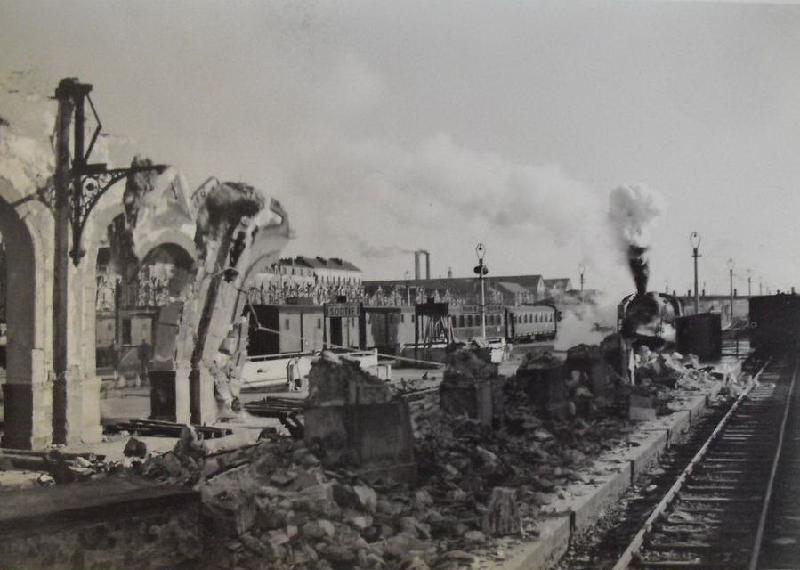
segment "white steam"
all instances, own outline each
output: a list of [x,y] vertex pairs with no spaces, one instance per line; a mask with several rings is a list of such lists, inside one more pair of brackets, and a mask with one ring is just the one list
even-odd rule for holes
[[660,194],[649,188],[639,185],[625,185],[614,189],[610,194],[609,213],[608,217],[616,242],[623,257],[627,256],[628,249],[631,245],[642,248],[649,248],[652,244],[653,232],[657,225],[657,221],[664,211],[663,200]]
[[609,334],[616,329],[617,307],[619,300],[603,293],[586,302],[560,307],[562,314],[562,320],[558,325],[557,334],[554,347],[558,351],[565,351],[571,347],[581,344],[597,345]]

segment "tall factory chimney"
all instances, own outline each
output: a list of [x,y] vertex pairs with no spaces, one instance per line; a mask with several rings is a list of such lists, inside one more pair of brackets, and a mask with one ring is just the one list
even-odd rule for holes
[[423,256],[425,257],[425,279],[428,280],[430,279],[430,256],[428,251],[421,249],[414,251],[415,259],[415,279],[418,280],[422,279],[420,257]]

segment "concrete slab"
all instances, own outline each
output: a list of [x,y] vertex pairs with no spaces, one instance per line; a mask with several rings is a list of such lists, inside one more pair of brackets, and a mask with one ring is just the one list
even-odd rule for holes
[[494,560],[479,560],[477,564],[478,568],[485,569],[507,568],[532,569],[544,568],[554,565],[564,554],[568,548],[571,534],[569,515],[543,519],[538,527],[539,535],[537,539],[512,545],[506,545],[506,559],[500,563]]
[[189,489],[166,486],[120,477],[110,477],[106,479],[54,487],[45,491],[41,489],[8,492],[2,494],[3,507],[0,511],[0,568],[12,570],[71,570],[75,568],[134,568],[138,570],[152,570],[178,567],[189,559],[195,559],[201,555],[200,506],[199,493]]

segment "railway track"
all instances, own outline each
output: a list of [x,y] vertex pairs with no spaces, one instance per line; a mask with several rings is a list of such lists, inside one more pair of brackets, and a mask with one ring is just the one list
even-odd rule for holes
[[560,561],[554,570],[596,570],[612,568],[621,554],[627,548],[632,537],[640,530],[641,526],[694,457],[732,405],[735,399],[725,400],[721,399],[710,404],[699,418],[695,418],[691,429],[662,452],[657,462],[640,475],[633,486],[605,511],[604,515],[594,526],[591,532],[574,539],[566,556]]
[[767,519],[767,515],[787,424],[798,368],[797,358],[769,362],[756,382],[737,400],[635,535],[614,566],[614,570],[629,568],[648,570],[698,568],[731,569],[753,569],[757,567]]

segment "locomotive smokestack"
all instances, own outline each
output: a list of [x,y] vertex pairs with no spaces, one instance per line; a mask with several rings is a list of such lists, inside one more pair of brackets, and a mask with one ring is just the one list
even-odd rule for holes
[[631,244],[628,248],[628,262],[635,284],[636,290],[638,295],[642,295],[646,293],[650,274],[649,261],[647,255],[647,248],[638,246]]

